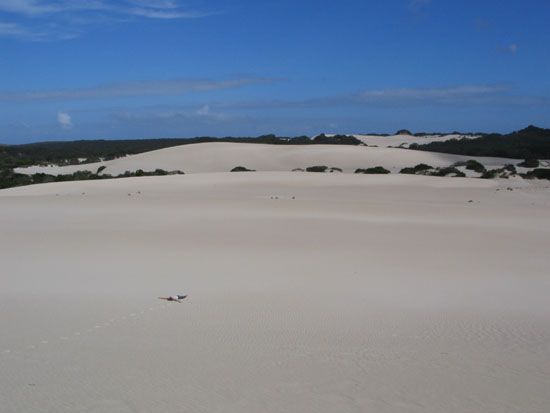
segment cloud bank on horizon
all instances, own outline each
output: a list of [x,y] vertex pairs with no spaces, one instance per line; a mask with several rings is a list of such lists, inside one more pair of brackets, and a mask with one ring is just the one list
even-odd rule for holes
[[390,132],[403,127],[415,130],[438,130],[507,131],[531,124],[550,127],[550,33],[545,29],[550,13],[548,1],[534,0],[527,6],[519,0],[477,2],[469,0],[456,4],[435,0],[394,0],[380,4],[351,0],[344,6],[328,0],[263,2],[235,0],[229,4],[221,0],[0,0],[0,111],[0,142],[12,143],[51,139],[158,137],[207,135],[312,134],[323,132]]

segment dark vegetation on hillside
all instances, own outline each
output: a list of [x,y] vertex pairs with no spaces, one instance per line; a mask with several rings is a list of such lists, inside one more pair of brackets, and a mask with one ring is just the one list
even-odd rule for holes
[[57,176],[42,173],[38,173],[30,175],[16,173],[9,169],[0,170],[0,189],[19,186],[56,182],[61,182],[87,180],[97,180],[123,178],[135,177],[152,176],[179,175],[185,174],[181,171],[167,171],[160,169],[153,171],[148,171],[138,170],[134,172],[127,171],[122,174],[114,176],[107,174],[100,174],[100,170],[96,173],[88,171],[79,171],[72,174],[56,175]]
[[[120,178],[132,176],[164,175],[181,172],[169,172],[158,169],[153,172],[136,171],[114,176],[101,174],[106,166],[101,166],[96,173],[80,171],[73,174],[56,176],[45,174],[28,175],[15,173],[13,168],[35,165],[45,165],[52,164],[63,165],[92,163],[174,146],[199,143],[220,142],[284,145],[314,145],[318,144],[341,145],[365,145],[353,136],[343,135],[327,136],[323,134],[311,139],[305,136],[291,138],[266,135],[253,138],[235,137],[218,138],[202,137],[187,139],[102,140],[84,140],[68,142],[47,142],[18,145],[0,145],[0,189],[28,184],[78,180]],[[550,130],[530,126],[525,129],[507,135],[493,134],[476,134],[482,137],[471,139],[464,138],[425,144],[411,144],[409,149],[473,156],[485,156],[526,159],[517,166],[528,168],[538,168],[519,175],[527,179],[549,179],[550,169],[539,168],[541,164],[537,159],[550,159]],[[442,176],[465,176],[457,167],[463,167],[481,174],[481,178],[505,178],[518,174],[512,165],[488,171],[482,164],[473,159],[444,168],[434,168],[428,165],[421,164],[411,168],[404,168],[400,173]],[[305,169],[310,172],[342,172],[339,168],[329,168],[325,166],[316,166]],[[355,173],[389,173],[381,168],[360,169]],[[431,135],[416,132],[414,136]],[[411,133],[403,129],[401,133]]]
[[550,159],[550,129],[544,129],[531,126],[527,128],[507,135],[491,134],[476,138],[470,139],[466,138],[458,139],[454,139],[442,142],[433,142],[426,144],[410,144],[409,149],[453,154],[471,156],[480,156],[497,157],[521,159]]

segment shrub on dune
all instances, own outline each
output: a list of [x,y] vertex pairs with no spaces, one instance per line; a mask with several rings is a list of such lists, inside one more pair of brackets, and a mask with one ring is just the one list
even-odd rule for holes
[[436,176],[443,177],[447,176],[456,177],[466,177],[466,175],[455,167],[451,166],[451,167],[438,168],[434,171],[429,173],[430,176]]
[[465,166],[467,170],[472,170],[478,173],[484,173],[486,170],[485,166],[479,162],[475,160],[469,160],[465,162],[463,166]]
[[527,168],[538,168],[540,164],[540,163],[538,159],[530,158],[528,159],[526,159],[522,162],[517,164],[517,166]]
[[550,180],[550,169],[546,168],[538,168],[528,172],[524,176],[525,178],[530,179],[536,178],[537,179],[543,179]]
[[485,179],[493,179],[498,178],[507,179],[511,176],[515,176],[517,173],[516,169],[513,165],[509,164],[511,165],[506,165],[502,168],[494,169],[486,171],[480,176],[480,178]]
[[256,170],[252,170],[242,166],[238,166],[234,168],[229,172],[253,172]]
[[356,174],[390,174],[391,172],[383,167],[381,166],[377,166],[375,167],[363,169],[360,168],[355,171]]
[[419,164],[418,164],[414,167],[409,167],[401,169],[400,173],[403,174],[421,174],[429,170],[431,170],[435,168],[431,166],[423,163]]
[[308,172],[323,173],[325,172],[329,169],[328,168],[327,166],[313,166],[311,167],[306,168],[307,173]]

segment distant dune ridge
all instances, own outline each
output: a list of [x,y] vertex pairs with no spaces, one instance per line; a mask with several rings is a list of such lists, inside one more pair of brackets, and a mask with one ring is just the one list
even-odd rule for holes
[[[103,173],[114,175],[122,174],[126,171],[165,169],[166,170],[180,170],[186,173],[226,172],[238,166],[242,166],[259,171],[290,171],[296,168],[303,168],[318,165],[341,168],[345,172],[352,172],[359,168],[382,166],[393,172],[399,172],[400,169],[424,163],[437,167],[446,167],[456,162],[472,159],[472,157],[383,147],[372,147],[345,145],[276,145],[233,143],[203,143],[172,147],[97,163],[79,165],[19,168],[15,171],[22,173],[68,174],[82,170],[96,172],[100,167],[105,166]],[[502,158],[476,158],[487,167],[501,167],[510,163],[518,163],[522,161]],[[380,139],[390,139],[389,142],[399,145],[400,139],[393,137]],[[368,142],[377,142],[374,137],[361,137]],[[414,142],[426,138],[414,138]]]

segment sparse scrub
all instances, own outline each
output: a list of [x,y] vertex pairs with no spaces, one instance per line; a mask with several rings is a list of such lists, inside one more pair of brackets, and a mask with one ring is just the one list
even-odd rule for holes
[[449,166],[451,167],[438,168],[435,170],[428,173],[428,175],[433,176],[437,176],[442,177],[446,176],[459,177],[466,177],[466,175],[461,171],[456,168],[457,167]]
[[526,159],[522,162],[520,164],[519,162],[517,166],[527,168],[538,168],[540,164],[539,160],[534,158],[528,158],[530,159]]
[[325,172],[329,169],[328,168],[327,166],[313,166],[311,167],[306,168],[307,173],[308,172],[323,173]]
[[422,164],[418,164],[414,167],[409,167],[401,169],[400,173],[403,174],[423,174],[427,171],[432,170],[435,168],[431,166],[426,164],[420,163]]
[[468,170],[476,172],[481,174],[487,170],[484,165],[480,162],[479,162],[474,159],[468,159],[464,165]]
[[363,169],[360,168],[355,171],[356,174],[390,174],[391,172],[383,167],[381,166],[377,166],[375,167]]
[[528,179],[534,179],[532,178],[550,180],[550,169],[546,168],[536,168],[538,169],[533,169],[533,170],[526,173],[524,177]]
[[253,172],[256,170],[252,170],[242,166],[238,166],[234,168],[229,172]]

